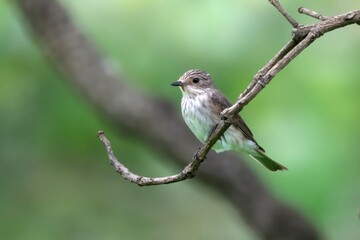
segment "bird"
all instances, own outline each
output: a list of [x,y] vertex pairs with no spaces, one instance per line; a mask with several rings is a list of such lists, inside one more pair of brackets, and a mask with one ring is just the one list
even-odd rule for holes
[[[221,120],[221,112],[232,105],[226,97],[216,86],[210,74],[203,70],[197,69],[192,69],[187,71],[176,81],[169,85],[179,87],[182,94],[181,107],[182,117],[187,125],[193,133],[202,143],[206,142],[215,129],[217,125]],[[273,160],[265,154],[265,150],[255,140],[251,131],[241,116],[238,114],[232,118],[232,125],[228,128],[220,139],[212,147],[217,153],[225,151],[233,151],[244,152],[248,154],[257,161],[271,171],[284,170],[288,170],[285,166]]]

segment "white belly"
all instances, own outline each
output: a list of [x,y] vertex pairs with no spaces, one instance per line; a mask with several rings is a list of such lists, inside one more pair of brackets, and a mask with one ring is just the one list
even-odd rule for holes
[[188,126],[197,138],[203,143],[207,140],[213,128],[217,123],[210,111],[205,96],[200,95],[196,97],[190,97],[184,96],[182,99],[182,114],[185,121]]
[[[196,137],[203,143],[205,143],[216,124],[217,124],[221,121],[220,114],[213,113],[209,104],[211,103],[211,99],[207,99],[206,94],[200,94],[196,96],[188,96],[184,95],[181,102],[182,114],[185,121],[187,125],[191,130]],[[253,150],[255,144],[251,141],[246,139],[243,135],[241,131],[232,126],[224,133],[224,134],[221,138],[213,147],[216,152],[220,152],[229,150],[242,151],[248,152]]]

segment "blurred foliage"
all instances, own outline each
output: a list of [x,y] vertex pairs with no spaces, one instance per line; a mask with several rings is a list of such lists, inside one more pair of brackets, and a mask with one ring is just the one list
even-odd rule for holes
[[[257,239],[241,220],[230,204],[216,193],[194,180],[172,185],[148,188],[139,188],[121,179],[106,162],[105,150],[96,137],[96,132],[101,129],[107,131],[119,156],[130,168],[141,174],[156,176],[172,174],[180,170],[166,158],[153,152],[139,140],[126,136],[109,135],[114,129],[55,69],[39,48],[12,1],[0,1],[0,144],[0,235],[6,239],[183,239],[184,235],[191,234],[191,239]],[[252,161],[248,161],[275,194],[297,208],[324,232],[327,239],[358,239],[360,232],[358,213],[360,205],[359,181],[360,153],[357,149],[360,142],[360,113],[358,106],[360,101],[359,34],[358,26],[349,26],[326,35],[303,53],[280,74],[242,113],[258,139],[270,155],[290,169],[287,173],[270,173]],[[141,90],[167,98],[179,107],[180,92],[168,86],[186,70],[192,68],[204,68],[212,74],[220,88],[233,100],[246,85],[254,74],[290,37],[291,28],[267,1],[189,1],[168,1],[164,0],[142,1],[108,0],[104,1],[84,0],[62,0],[78,25],[104,54],[118,72],[127,76]],[[357,1],[322,0],[316,1],[283,1],[286,9],[303,23],[310,23],[314,20],[296,13],[297,6],[306,6],[327,15],[335,15],[358,7]]]

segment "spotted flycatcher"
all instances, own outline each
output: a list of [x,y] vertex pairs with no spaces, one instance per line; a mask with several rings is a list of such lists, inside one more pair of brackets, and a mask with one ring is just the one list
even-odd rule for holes
[[[193,133],[202,143],[206,142],[216,126],[221,120],[221,112],[232,105],[229,101],[215,85],[210,74],[202,70],[195,69],[186,72],[175,82],[170,85],[179,87],[182,93],[181,108],[183,117],[186,123]],[[233,123],[218,141],[214,144],[213,148],[216,152],[220,152],[229,150],[242,151],[247,153],[271,171],[284,170],[288,169],[265,155],[265,151],[255,140],[252,133],[240,115],[236,115],[233,119]]]

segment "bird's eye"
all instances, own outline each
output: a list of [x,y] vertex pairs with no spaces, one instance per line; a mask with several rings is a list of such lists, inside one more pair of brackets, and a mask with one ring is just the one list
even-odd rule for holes
[[199,78],[193,78],[192,82],[193,80],[193,83],[198,83],[199,82]]

